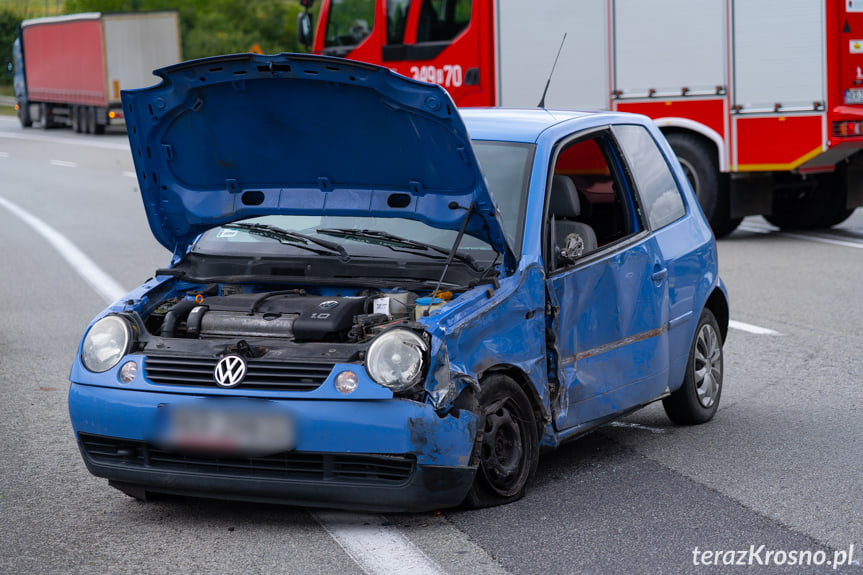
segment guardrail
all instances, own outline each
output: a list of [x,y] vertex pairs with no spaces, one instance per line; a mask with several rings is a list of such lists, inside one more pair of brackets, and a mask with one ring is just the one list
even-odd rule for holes
[[0,106],[3,106],[14,107],[16,102],[15,98],[12,96],[0,96]]

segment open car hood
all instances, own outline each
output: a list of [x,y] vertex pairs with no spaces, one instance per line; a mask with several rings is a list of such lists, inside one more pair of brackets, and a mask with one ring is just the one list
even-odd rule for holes
[[150,88],[122,92],[122,101],[136,170],[151,229],[159,242],[179,256],[201,232],[227,222],[260,215],[277,214],[357,215],[412,218],[440,228],[459,230],[472,203],[466,233],[491,243],[511,270],[515,259],[505,237],[496,205],[489,192],[465,126],[448,94],[439,86],[405,78],[384,68],[335,58],[293,54],[272,55],[237,54],[187,62],[154,71],[163,81]]

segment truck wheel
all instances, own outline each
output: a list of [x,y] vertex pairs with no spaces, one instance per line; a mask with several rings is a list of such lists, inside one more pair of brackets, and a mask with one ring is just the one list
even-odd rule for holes
[[80,133],[80,125],[78,113],[79,106],[72,106],[70,109],[70,118],[72,130],[76,133]]
[[811,187],[803,188],[780,189],[775,191],[772,213],[764,216],[767,221],[783,229],[811,229],[831,227],[847,219],[853,211],[846,208],[846,194],[836,173],[809,176],[816,179]]
[[31,127],[33,122],[30,113],[30,106],[26,103],[18,102],[17,114],[22,127],[27,128]]
[[721,395],[723,378],[723,361],[722,338],[719,326],[712,312],[705,308],[702,313],[692,342],[683,385],[663,400],[663,406],[669,419],[676,423],[689,425],[707,422],[715,415]]
[[86,133],[90,134],[94,134],[96,129],[96,119],[95,108],[91,106],[86,106],[86,120],[85,129]]
[[94,134],[100,135],[105,133],[106,125],[99,122],[98,119],[98,115],[94,108]]
[[40,126],[44,131],[52,127],[51,114],[51,109],[47,104],[43,103],[40,106],[40,115],[39,113]]
[[539,434],[533,409],[525,392],[509,377],[495,373],[482,382],[479,400],[483,430],[480,445],[480,462],[473,484],[464,501],[465,506],[473,508],[487,507],[507,503],[519,499],[524,495],[526,486],[534,477],[539,455]]
[[719,172],[716,154],[713,148],[701,138],[692,134],[672,131],[665,136],[677,156],[715,235],[720,237],[732,232],[740,224],[740,219],[730,220],[729,215],[728,181]]

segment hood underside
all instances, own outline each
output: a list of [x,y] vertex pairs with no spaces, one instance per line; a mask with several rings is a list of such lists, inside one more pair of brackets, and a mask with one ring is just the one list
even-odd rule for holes
[[150,88],[123,92],[122,99],[136,170],[150,225],[157,240],[178,255],[184,253],[194,238],[207,229],[239,219],[268,214],[351,215],[412,218],[440,228],[460,229],[467,213],[471,213],[465,232],[490,243],[512,267],[513,257],[505,239],[498,211],[489,193],[464,124],[447,93],[437,85],[413,81],[380,67],[328,57],[283,54],[274,56],[242,54],[191,61],[155,71],[163,82]]

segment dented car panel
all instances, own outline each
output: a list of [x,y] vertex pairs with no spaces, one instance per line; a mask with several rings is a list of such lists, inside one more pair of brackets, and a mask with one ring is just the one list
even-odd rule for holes
[[417,511],[459,505],[482,507],[519,499],[533,477],[540,448],[550,448],[658,399],[675,422],[700,423],[712,418],[722,392],[722,343],[728,326],[728,295],[717,273],[716,244],[686,178],[661,134],[647,118],[623,114],[538,110],[456,110],[445,91],[377,67],[337,59],[284,54],[277,56],[235,55],[186,63],[159,71],[161,85],[123,94],[133,155],[152,232],[174,254],[170,265],[94,318],[82,339],[70,376],[69,410],[76,439],[88,470],[135,498],[161,493],[359,509]]

